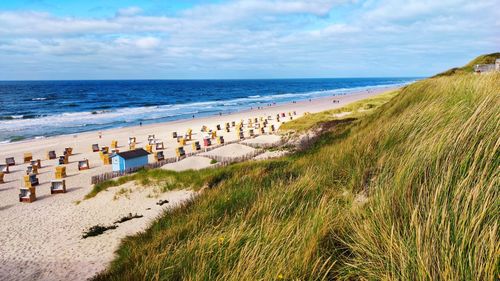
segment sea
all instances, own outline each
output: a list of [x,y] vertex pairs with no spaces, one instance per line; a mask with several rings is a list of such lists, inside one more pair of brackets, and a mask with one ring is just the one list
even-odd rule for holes
[[41,138],[65,134],[74,134],[83,132],[154,123],[220,114],[226,114],[272,104],[278,104],[345,94],[366,89],[404,85],[419,79],[407,77],[403,78],[347,78],[313,79],[237,80],[124,80],[114,81],[110,80],[96,81],[0,81],[0,144],[34,138]]

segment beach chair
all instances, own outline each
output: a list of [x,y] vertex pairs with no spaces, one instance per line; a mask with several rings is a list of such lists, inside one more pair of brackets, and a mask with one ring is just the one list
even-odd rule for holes
[[258,118],[254,118],[254,123],[258,123]]
[[172,132],[172,137],[173,139],[177,139],[178,135],[177,132]]
[[152,145],[156,143],[156,139],[149,139],[148,142],[149,145]]
[[42,168],[41,164],[41,160],[39,159],[35,159],[37,160],[32,160],[30,161],[30,165],[38,166],[36,167],[40,169],[41,168]]
[[216,139],[217,137],[217,131],[212,131],[211,133],[211,137],[212,139]]
[[297,115],[296,111],[293,111],[293,115],[296,116]]
[[52,151],[48,151],[47,154],[47,159],[51,160],[56,159],[57,159],[56,153],[53,149]]
[[249,137],[254,137],[254,130],[252,129],[251,128],[248,132]]
[[38,166],[34,165],[28,165],[26,169],[26,173],[27,175],[31,174],[35,174],[38,175]]
[[130,143],[129,146],[129,150],[135,150],[136,148],[136,143]]
[[203,125],[200,131],[203,132],[207,132],[208,129],[207,126]]
[[86,170],[90,169],[89,160],[87,159],[82,160],[78,161],[78,169],[79,171]]
[[159,162],[159,161],[163,161],[165,159],[164,154],[164,152],[162,151],[157,151],[154,155],[155,160]]
[[63,155],[59,157],[59,162],[58,160],[59,165],[64,165],[69,163],[69,159],[67,154],[65,155]]
[[149,153],[152,153],[153,152],[153,148],[152,145],[149,144],[145,146],[145,150]]
[[24,179],[24,186],[28,188],[31,187],[33,187],[39,185],[39,181],[36,175],[37,174],[28,174],[30,175],[25,175],[23,179]]
[[162,142],[156,142],[155,145],[155,149],[158,150],[163,150],[164,148],[164,143]]
[[264,127],[261,127],[260,130],[261,135],[264,135],[265,134],[265,130]]
[[24,158],[23,156],[24,162],[25,163],[29,163],[32,159],[33,158],[32,153],[24,153]]
[[6,175],[2,172],[0,172],[0,184],[3,184],[4,182],[4,175]]
[[189,141],[193,140],[192,139],[192,129],[188,129],[186,135],[186,139]]
[[109,152],[109,147],[105,146],[101,148],[101,152],[104,154],[108,154]]
[[224,140],[223,136],[219,136],[218,138],[217,136],[217,140],[218,144],[222,144],[220,145],[224,144]]
[[235,123],[236,125],[235,121],[232,121],[231,124],[232,127],[235,127]]
[[64,166],[56,166],[55,169],[55,178],[57,179],[61,179],[66,177],[67,176],[66,173],[66,167]]
[[286,114],[285,113],[281,113],[281,117],[285,118],[286,116]]
[[274,125],[270,125],[270,132],[273,132],[274,134],[275,130],[275,126]]
[[111,155],[109,154],[104,154],[104,156],[102,160],[103,160],[103,165],[110,165],[111,163]]
[[220,124],[217,124],[216,126],[217,130],[221,130],[221,128]]
[[99,152],[100,151],[99,146],[98,144],[93,144],[92,147],[92,151],[95,152]]
[[31,203],[35,201],[36,201],[36,192],[34,187],[29,187],[31,188],[20,188],[19,201],[23,203]]
[[204,143],[204,146],[207,147],[211,145],[211,141],[210,138],[205,138],[203,139]]
[[293,120],[293,116],[290,116],[289,119],[292,120]]
[[230,128],[230,123],[228,122],[225,123],[225,126],[226,130],[228,128]]
[[136,137],[129,137],[128,143],[129,145],[133,143],[134,145],[136,142]]
[[185,157],[185,152],[183,147],[180,147],[176,148],[176,155],[178,158],[182,158]]
[[118,149],[112,149],[111,152],[111,154],[116,154],[120,152],[120,150]]
[[177,140],[179,145],[182,146],[186,145],[186,139],[183,137],[179,137]]
[[201,147],[198,141],[194,141],[196,142],[192,143],[192,147],[193,151],[198,151],[202,148]]
[[227,128],[225,129],[228,134],[230,132],[230,128],[229,127],[225,127]]
[[50,190],[51,194],[67,193],[66,192],[66,182],[63,178],[62,180],[52,180],[51,183]]
[[247,128],[251,128],[253,125],[253,123],[251,119],[249,119],[247,126]]
[[155,135],[153,133],[152,135],[148,135],[148,142],[150,140],[154,140],[155,139]]
[[4,173],[5,174],[6,174],[10,172],[9,169],[9,165],[5,164],[0,164],[0,172]]
[[244,135],[242,131],[240,131],[238,136],[240,140],[244,140],[245,139]]
[[111,144],[111,148],[118,148],[118,141],[116,140],[112,140]]
[[69,147],[67,147],[66,149],[65,147],[64,155],[66,155],[71,156],[72,154],[73,148]]

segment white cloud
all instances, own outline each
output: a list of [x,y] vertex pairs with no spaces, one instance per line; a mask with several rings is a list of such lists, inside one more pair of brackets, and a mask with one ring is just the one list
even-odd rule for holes
[[[110,76],[123,74],[124,69],[134,70],[144,75],[176,75],[184,71],[193,70],[192,77],[199,75],[232,75],[234,71],[267,77],[275,71],[279,75],[297,72],[297,76],[348,75],[354,61],[367,56],[371,60],[362,60],[363,65],[358,65],[360,69],[381,69],[378,63],[386,57],[394,57],[394,64],[386,69],[392,70],[400,65],[395,62],[417,58],[421,61],[424,54],[435,59],[456,58],[474,52],[469,57],[498,47],[499,11],[492,8],[495,0],[485,0],[478,4],[461,0],[423,1],[370,0],[364,2],[341,0],[321,0],[315,1],[287,0],[239,0],[218,4],[203,4],[170,16],[152,15],[135,6],[117,10],[116,15],[106,18],[86,18],[60,17],[49,14],[29,11],[19,12],[0,11],[0,76],[10,75],[16,71],[2,72],[2,69],[20,69],[25,61],[55,64],[68,68],[69,73],[76,71],[73,64],[103,70]],[[422,71],[419,63],[409,65],[409,71]],[[30,71],[37,71],[36,64],[30,64]],[[130,68],[130,60],[134,60],[135,67]],[[162,72],[167,64],[170,72]],[[355,75],[371,75],[367,72]],[[402,75],[399,70],[393,75]],[[447,54],[441,58],[437,54]]]

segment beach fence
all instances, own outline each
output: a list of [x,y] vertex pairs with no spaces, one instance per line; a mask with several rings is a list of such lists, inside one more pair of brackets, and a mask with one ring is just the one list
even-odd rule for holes
[[91,184],[98,184],[111,179],[122,176],[134,173],[142,169],[153,169],[158,168],[166,164],[172,163],[178,161],[177,157],[171,157],[154,163],[150,163],[146,165],[138,167],[127,169],[123,171],[116,171],[104,173],[98,175],[92,176],[91,180]]
[[[193,156],[213,150],[230,144],[239,143],[248,138],[244,138],[243,140],[235,140],[226,142],[223,144],[213,145],[191,153],[186,153],[186,156],[182,158],[175,157],[167,158],[158,162],[152,163],[139,167],[128,169],[124,171],[110,172],[104,173],[97,175],[91,177],[91,184],[97,184],[122,176],[134,173],[142,169],[155,169],[167,164],[176,162],[188,157]],[[282,143],[281,141],[274,144],[261,145],[263,144],[244,144],[257,149],[242,156],[234,157],[228,157],[213,155],[205,155],[203,156],[217,161],[217,163],[211,166],[212,168],[219,167],[239,162],[250,160],[258,155],[262,154],[266,148],[272,147]]]

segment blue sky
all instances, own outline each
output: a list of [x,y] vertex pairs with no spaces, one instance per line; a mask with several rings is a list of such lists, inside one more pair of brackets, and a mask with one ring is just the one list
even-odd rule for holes
[[162,0],[72,0],[11,0],[0,2],[0,80],[67,79],[170,79],[338,77],[425,76],[465,63],[479,54],[500,51],[500,11],[497,0],[431,0],[240,0],[230,1],[186,0],[182,1]]

